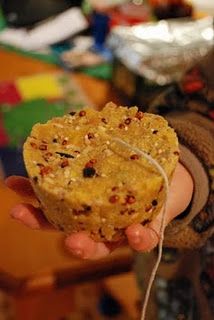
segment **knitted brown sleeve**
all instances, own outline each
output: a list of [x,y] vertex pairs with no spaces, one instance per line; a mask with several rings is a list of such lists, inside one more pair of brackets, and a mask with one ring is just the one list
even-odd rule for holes
[[194,194],[190,205],[188,209],[178,217],[171,222],[166,229],[165,236],[165,241],[164,245],[168,247],[185,248],[194,248],[201,247],[209,237],[213,236],[214,230],[214,126],[213,122],[202,116],[192,112],[184,113],[171,114],[168,118],[169,123],[174,128],[178,135],[180,143],[180,150],[181,152],[180,161],[190,173],[194,181]]

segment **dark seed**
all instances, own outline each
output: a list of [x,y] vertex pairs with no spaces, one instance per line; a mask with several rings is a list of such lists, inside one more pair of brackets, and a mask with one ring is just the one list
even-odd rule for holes
[[152,202],[152,206],[157,206],[158,202],[157,200],[153,200]]
[[87,137],[88,135],[88,139],[93,139],[94,138],[94,134],[92,133],[88,133]]
[[135,210],[133,209],[129,210],[128,209],[128,214],[131,215],[135,213]]
[[60,231],[64,232],[64,227],[60,225],[57,225],[57,227]]
[[115,203],[119,201],[119,196],[115,195],[111,195],[113,196],[110,196],[109,201],[111,203]]
[[34,175],[33,180],[36,184],[38,182],[38,178],[39,177],[35,176]]
[[91,211],[91,206],[87,205],[83,205],[84,211],[88,211],[86,212]]
[[151,222],[151,220],[147,219],[145,220],[141,223],[143,226],[144,226]]
[[75,111],[71,111],[69,114],[72,116],[73,116],[77,113]]
[[129,125],[131,122],[131,118],[128,118],[123,122],[127,125]]
[[40,163],[37,163],[36,165],[41,168],[45,167],[44,164]]
[[152,130],[154,131],[151,133],[156,134],[158,133],[158,130]]
[[126,126],[122,123],[120,123],[118,127],[121,129],[124,129],[125,127]]
[[126,209],[119,212],[121,213],[119,214],[123,215],[127,213],[129,211]]
[[43,151],[47,150],[47,145],[43,144],[42,143],[39,147],[39,149]]
[[86,115],[86,112],[83,110],[79,112],[79,116],[82,117]]
[[92,167],[85,167],[83,170],[83,176],[86,178],[90,178],[94,176],[95,176],[96,172],[96,170]]
[[136,201],[135,197],[131,195],[127,195],[126,198],[126,203],[131,204],[132,204]]
[[54,152],[57,154],[61,156],[61,157],[70,158],[74,158],[74,156],[66,153],[60,152]]
[[139,155],[138,154],[134,154],[130,156],[130,159],[133,160],[138,160],[139,159]]
[[180,152],[176,151],[172,153],[175,155],[178,155],[179,157],[179,153]]
[[119,190],[120,189],[116,186],[114,186],[114,188],[113,186],[111,190],[114,192]]
[[107,120],[104,118],[102,118],[101,121],[106,124],[107,124]]
[[57,143],[57,139],[55,137],[52,141],[53,143]]

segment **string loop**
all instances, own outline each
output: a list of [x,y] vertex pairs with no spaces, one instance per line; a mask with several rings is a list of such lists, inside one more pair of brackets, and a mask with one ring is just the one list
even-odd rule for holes
[[151,290],[159,265],[161,261],[163,245],[164,238],[165,224],[166,216],[167,210],[166,212],[168,198],[169,196],[169,183],[168,178],[164,170],[158,162],[152,157],[145,152],[136,147],[133,146],[121,139],[116,137],[110,139],[116,142],[139,155],[144,157],[145,158],[156,168],[163,178],[165,186],[165,203],[163,209],[161,220],[160,232],[159,236],[160,238],[158,248],[158,256],[155,264],[152,271],[146,291],[143,305],[142,309],[141,320],[145,320],[146,318],[146,312],[150,295],[151,294]]

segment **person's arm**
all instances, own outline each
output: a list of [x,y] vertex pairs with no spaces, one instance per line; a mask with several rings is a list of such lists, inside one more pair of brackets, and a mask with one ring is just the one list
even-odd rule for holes
[[190,112],[186,113],[174,114],[168,117],[169,122],[173,126],[179,136],[181,155],[180,160],[183,165],[190,173],[194,182],[194,190],[192,199],[188,209],[170,223],[166,230],[165,241],[165,245],[171,247],[194,248],[202,246],[208,238],[212,236],[214,232],[214,158],[214,123],[197,113]]
[[212,236],[214,231],[214,120],[214,47],[207,55],[185,73],[183,77],[179,83],[171,86],[155,99],[150,107],[150,112],[161,113],[166,116],[171,125],[177,133],[179,138],[181,153],[180,160],[182,164],[191,175],[194,182],[194,191],[192,199],[188,209],[170,223],[166,230],[165,245],[171,247],[193,248],[202,246],[208,238]]

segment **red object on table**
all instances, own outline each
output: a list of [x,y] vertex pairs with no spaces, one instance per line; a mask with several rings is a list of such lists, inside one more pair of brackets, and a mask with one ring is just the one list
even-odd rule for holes
[[4,82],[0,83],[0,104],[7,104],[14,105],[18,104],[22,100],[20,95],[14,83],[10,82]]
[[135,5],[130,3],[121,6],[111,11],[109,16],[110,18],[110,28],[120,25],[130,26],[151,20],[151,16],[150,11],[148,7],[144,5]]
[[1,115],[0,116],[0,147],[3,147],[8,145],[9,141],[9,139],[6,133],[3,125],[3,121]]

